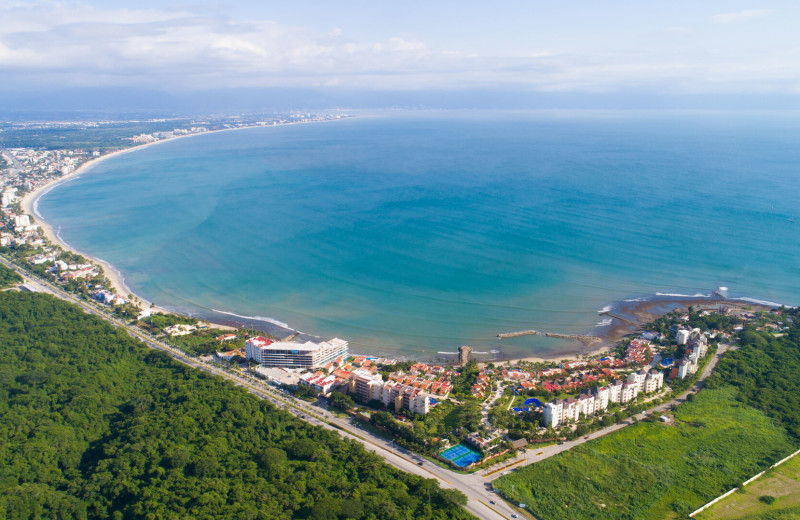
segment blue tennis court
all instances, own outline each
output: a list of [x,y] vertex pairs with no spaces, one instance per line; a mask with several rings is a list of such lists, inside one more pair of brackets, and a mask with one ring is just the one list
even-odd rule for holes
[[448,449],[440,453],[441,457],[451,461],[455,466],[462,468],[467,466],[482,459],[481,454],[463,444],[459,444]]

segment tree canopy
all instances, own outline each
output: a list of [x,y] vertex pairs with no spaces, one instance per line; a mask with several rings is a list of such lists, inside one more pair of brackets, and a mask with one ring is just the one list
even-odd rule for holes
[[302,518],[404,519],[413,518],[445,519],[471,518],[460,506],[462,497],[437,487],[435,481],[400,472],[354,442],[343,440],[335,433],[305,423],[217,377],[181,365],[163,353],[150,350],[123,332],[67,303],[47,295],[7,292],[0,294],[0,343],[5,348],[0,360],[0,498],[0,517],[11,519],[34,518],[214,518],[277,519]]

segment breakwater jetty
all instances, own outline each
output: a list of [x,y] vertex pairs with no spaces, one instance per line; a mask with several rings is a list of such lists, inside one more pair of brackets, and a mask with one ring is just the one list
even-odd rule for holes
[[503,339],[529,335],[542,335],[542,336],[579,341],[583,343],[590,343],[602,341],[602,338],[595,336],[584,335],[566,334],[555,333],[532,330],[524,330],[526,331],[521,331],[497,334],[497,339]]
[[606,311],[604,312],[600,312],[599,315],[603,315],[611,317],[638,327],[640,325],[637,322],[619,315]]

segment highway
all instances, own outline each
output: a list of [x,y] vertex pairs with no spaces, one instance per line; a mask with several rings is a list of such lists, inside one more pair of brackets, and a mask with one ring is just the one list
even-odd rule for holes
[[341,418],[324,408],[319,402],[312,404],[285,394],[257,379],[194,358],[156,338],[135,326],[108,314],[98,305],[81,299],[48,281],[32,275],[5,258],[0,256],[0,263],[14,270],[23,277],[28,288],[53,295],[61,299],[80,306],[86,312],[97,316],[118,327],[124,328],[129,334],[145,343],[148,347],[165,352],[177,361],[192,367],[227,379],[262,399],[268,400],[278,407],[313,425],[335,431],[343,437],[362,443],[366,449],[380,456],[388,463],[400,470],[427,478],[435,478],[443,488],[456,488],[467,496],[468,502],[465,508],[478,518],[491,520],[512,518],[513,514],[524,516],[520,511],[512,509],[509,504],[493,493],[484,479],[476,474],[466,475],[447,470],[413,453],[398,447],[392,442],[356,426],[347,418]]
[[[623,428],[634,422],[629,420],[593,432],[587,437],[539,448],[533,447],[519,454],[516,459],[505,461],[487,469],[470,474],[461,474],[442,467],[412,452],[396,446],[393,442],[361,428],[347,417],[343,418],[329,411],[321,400],[312,404],[284,393],[254,377],[196,359],[154,337],[135,326],[108,314],[100,305],[82,300],[46,280],[33,276],[1,256],[0,262],[22,275],[28,287],[47,293],[80,306],[85,312],[97,315],[115,326],[123,328],[133,337],[139,339],[151,348],[166,352],[177,361],[192,367],[227,379],[262,399],[268,400],[278,407],[313,425],[335,431],[343,437],[362,443],[366,449],[382,457],[386,462],[403,471],[427,478],[435,478],[442,487],[458,489],[467,496],[468,502],[465,508],[479,518],[488,520],[509,519],[515,514],[522,518],[534,518],[528,512],[514,507],[492,491],[491,482],[507,473],[548,458],[579,445]],[[639,420],[654,413],[660,413],[685,400],[689,392],[698,391],[730,345],[721,344],[693,387],[670,401],[654,407],[636,416]]]

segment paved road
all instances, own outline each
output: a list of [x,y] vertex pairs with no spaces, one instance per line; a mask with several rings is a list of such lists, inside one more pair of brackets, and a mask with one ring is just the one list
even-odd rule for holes
[[[496,470],[518,461],[509,471],[538,462],[579,445],[631,425],[631,420],[613,425],[592,433],[588,439],[582,438],[556,445],[530,449],[520,454],[516,460],[502,462],[491,468],[468,475],[457,473],[436,465],[414,453],[398,447],[388,440],[358,427],[347,418],[342,418],[328,411],[319,401],[313,404],[297,399],[278,390],[253,377],[194,358],[146,333],[137,327],[111,316],[98,305],[80,299],[45,280],[34,278],[1,256],[0,262],[16,271],[26,279],[26,285],[79,305],[88,313],[94,314],[117,326],[124,328],[132,336],[141,340],[150,347],[167,353],[181,363],[225,378],[311,424],[335,431],[342,436],[362,443],[366,449],[380,456],[388,463],[401,470],[427,478],[435,478],[442,487],[458,489],[468,497],[467,510],[482,520],[508,519],[515,513],[521,517],[529,515],[513,508],[492,491],[491,482],[508,472]],[[648,415],[665,411],[673,405],[684,401],[689,392],[699,390],[730,345],[722,344],[709,362],[692,388],[671,400],[637,415],[640,420]]]
[[[632,418],[624,421],[591,433],[588,439],[581,438],[555,445],[546,446],[539,449],[533,448],[519,454],[515,461],[507,461],[484,471],[484,474],[490,473],[501,467],[517,461],[523,460],[512,468],[520,468],[540,461],[594,439],[621,429],[633,423]],[[711,373],[723,355],[731,348],[729,344],[720,344],[716,353],[706,366],[698,379],[690,389],[685,391],[668,402],[661,404],[636,415],[639,420],[655,413],[660,413],[669,410],[671,406],[685,401],[687,395],[691,392],[695,392],[702,388],[704,381]],[[503,471],[489,476],[483,477],[485,481],[492,481],[502,476]]]
[[151,348],[165,352],[178,361],[187,365],[225,378],[311,424],[337,432],[342,436],[362,443],[366,449],[380,456],[388,463],[403,471],[427,478],[435,478],[442,487],[458,489],[468,497],[466,509],[479,518],[488,520],[509,519],[515,512],[506,502],[496,496],[481,477],[456,473],[434,464],[418,455],[398,447],[390,441],[357,427],[347,419],[340,418],[318,404],[312,404],[285,394],[255,378],[196,359],[146,333],[137,327],[108,314],[98,305],[81,299],[48,281],[32,276],[1,256],[0,262],[23,276],[26,285],[39,292],[47,293],[80,306],[85,312],[96,315],[114,325],[123,328],[133,337],[139,339]]

